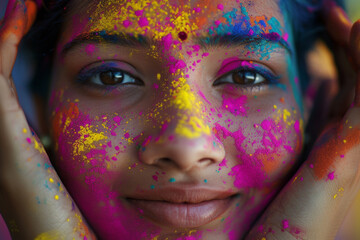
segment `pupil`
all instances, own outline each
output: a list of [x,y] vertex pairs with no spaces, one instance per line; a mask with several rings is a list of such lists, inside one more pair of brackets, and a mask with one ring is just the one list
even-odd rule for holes
[[122,72],[118,72],[106,71],[108,72],[104,72],[100,73],[100,79],[103,84],[108,85],[114,85],[122,82],[123,80],[123,74]]
[[256,78],[256,73],[252,72],[236,72],[238,73],[234,73],[233,76],[234,82],[240,84],[251,84],[255,82]]

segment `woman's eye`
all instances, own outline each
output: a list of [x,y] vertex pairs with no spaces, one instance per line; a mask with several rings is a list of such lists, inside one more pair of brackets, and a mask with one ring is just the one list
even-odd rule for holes
[[239,71],[233,72],[223,77],[222,77],[214,82],[214,85],[218,85],[226,83],[232,83],[234,84],[248,86],[260,84],[266,82],[267,80],[263,75],[255,71],[245,70],[241,70]]
[[263,82],[267,80],[260,74],[255,72],[247,71],[240,71],[232,74],[232,77],[233,81],[237,84],[249,85],[262,83]]
[[88,79],[89,82],[94,84],[108,86],[112,86],[122,84],[139,84],[139,80],[122,71],[116,70],[107,70],[109,71],[100,72],[95,74]]

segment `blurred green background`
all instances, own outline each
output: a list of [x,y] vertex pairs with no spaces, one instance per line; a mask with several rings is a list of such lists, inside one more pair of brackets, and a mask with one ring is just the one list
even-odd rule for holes
[[347,4],[347,8],[350,18],[354,21],[358,19],[360,19],[360,0],[346,0]]

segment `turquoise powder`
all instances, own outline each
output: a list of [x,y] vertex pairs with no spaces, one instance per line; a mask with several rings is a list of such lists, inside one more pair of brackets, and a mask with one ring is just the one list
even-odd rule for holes
[[170,177],[169,182],[175,182],[176,181],[175,178],[171,178]]

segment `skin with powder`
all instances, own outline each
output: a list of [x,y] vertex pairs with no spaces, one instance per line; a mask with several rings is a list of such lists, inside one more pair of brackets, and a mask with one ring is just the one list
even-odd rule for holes
[[[261,0],[203,1],[76,1],[69,2],[54,55],[48,102],[44,109],[52,142],[51,163],[37,136],[30,129],[11,85],[11,71],[18,43],[33,21],[37,7],[34,1],[10,1],[4,25],[0,34],[0,95],[1,127],[0,182],[1,212],[10,227],[11,221],[18,230],[10,231],[15,239],[25,237],[40,239],[56,238],[95,239],[271,239],[334,239],[350,204],[359,189],[357,156],[359,152],[360,126],[359,119],[359,94],[342,120],[332,125],[318,140],[306,161],[299,167],[299,160],[304,146],[304,132],[310,110],[303,104],[292,25],[283,4],[276,1]],[[344,12],[335,5],[328,5],[326,11],[328,22],[334,26],[331,35],[347,30],[344,39],[334,39],[352,50],[353,65],[360,66],[359,21],[353,25],[344,18]],[[330,213],[324,209],[335,209]]]

